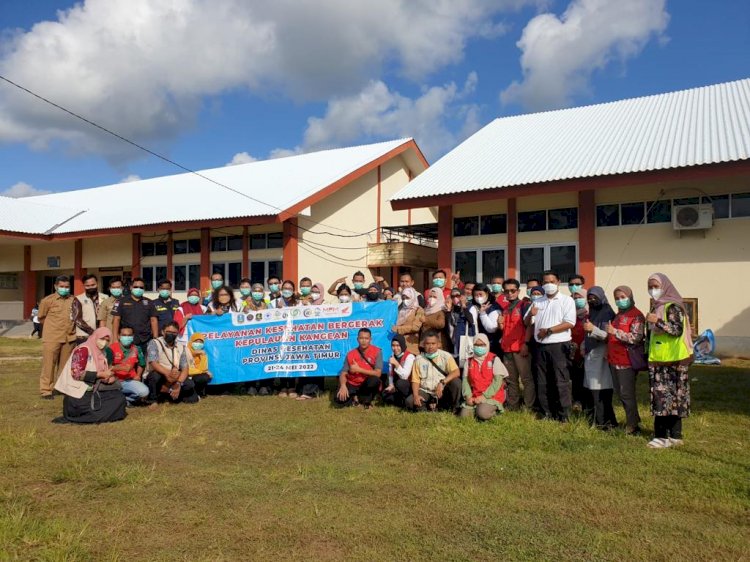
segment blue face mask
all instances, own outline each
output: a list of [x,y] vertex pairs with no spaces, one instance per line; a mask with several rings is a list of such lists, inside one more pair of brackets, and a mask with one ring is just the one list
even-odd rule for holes
[[196,305],[200,301],[200,297],[193,295],[192,295],[187,298],[187,299],[190,304]]
[[437,288],[443,288],[445,285],[445,279],[443,278],[437,278],[433,279],[433,286]]
[[474,346],[473,348],[473,352],[476,356],[480,357],[484,356],[487,352],[488,350],[486,346]]
[[364,284],[361,282],[354,282],[353,285],[355,290],[360,290],[362,289]]
[[131,291],[132,295],[138,298],[142,297],[145,291],[144,289],[139,287],[140,288],[133,288]]
[[502,285],[500,284],[492,284],[491,287],[492,292],[498,294],[496,293],[500,293],[502,290]]
[[630,306],[630,299],[626,297],[626,298],[616,300],[615,303],[618,309],[621,310],[625,310],[629,308]]
[[260,301],[263,299],[264,295],[264,293],[262,292],[252,292],[252,298],[256,301]]
[[300,292],[303,296],[307,296],[309,295],[311,291],[311,287],[304,286],[306,287],[300,287]]
[[577,309],[581,309],[585,308],[587,300],[583,298],[576,298],[575,301],[575,305]]
[[128,348],[132,345],[134,338],[135,337],[131,336],[124,335],[119,337],[120,344],[124,347],[128,347]]
[[534,302],[538,302],[544,299],[545,297],[546,296],[536,293],[532,293],[530,299]]
[[582,285],[574,284],[573,285],[569,285],[569,289],[571,294],[578,292],[582,289]]
[[169,298],[170,294],[170,291],[165,289],[161,290],[160,289],[159,294],[160,298],[165,299]]
[[70,288],[64,287],[59,287],[55,290],[59,296],[64,297],[68,296],[70,293]]
[[251,294],[251,289],[246,287],[242,288],[240,288],[240,292],[242,296],[247,296]]
[[435,359],[438,355],[439,354],[436,350],[435,352],[429,353],[425,352],[424,355],[429,359]]
[[224,284],[223,280],[212,280],[211,283],[211,285],[213,289],[217,289],[223,286]]
[[274,293],[278,293],[279,289],[279,284],[275,283],[276,284],[270,284],[269,287],[270,292]]
[[282,292],[281,293],[284,298],[288,299],[292,297],[293,295],[293,291],[291,290],[282,290]]
[[123,290],[119,288],[113,288],[109,290],[112,297],[119,298],[121,295],[122,297]]
[[203,350],[204,346],[204,343],[199,341],[196,341],[192,343],[192,348],[197,351],[199,351]]

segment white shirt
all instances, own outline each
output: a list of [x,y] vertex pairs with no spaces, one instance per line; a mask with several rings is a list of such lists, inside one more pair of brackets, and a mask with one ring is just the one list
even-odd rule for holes
[[480,322],[486,333],[494,334],[498,329],[498,318],[501,314],[499,309],[494,309],[488,314],[484,312],[479,313],[479,309],[475,306],[471,306],[469,310],[474,322],[474,324],[478,333],[479,322]]
[[389,384],[392,385],[394,381],[394,374],[398,376],[398,378],[404,380],[408,380],[411,374],[413,368],[413,364],[416,357],[415,355],[410,353],[408,357],[404,361],[403,367],[400,363],[398,367],[390,366],[389,380]]
[[558,291],[552,298],[547,297],[533,304],[539,310],[534,318],[534,336],[536,341],[544,344],[569,342],[571,339],[571,329],[561,332],[552,333],[542,340],[538,336],[539,330],[543,328],[548,329],[564,322],[575,325],[577,319],[576,314],[575,303],[572,297],[563,294]]

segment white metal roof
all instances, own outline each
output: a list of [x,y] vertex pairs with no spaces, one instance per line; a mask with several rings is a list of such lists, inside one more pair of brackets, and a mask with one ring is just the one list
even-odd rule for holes
[[83,212],[81,209],[74,209],[33,202],[28,198],[19,199],[0,196],[0,231],[15,232],[29,234],[44,234],[52,231],[57,227],[61,226],[74,217]]
[[[68,191],[6,202],[7,197],[0,201],[0,230],[34,233],[47,233],[49,229],[42,213],[33,212],[32,204],[86,211],[52,229],[55,234],[186,221],[276,215],[398,147],[410,143],[410,138],[380,143],[322,151],[201,171],[198,173],[232,189],[227,189],[192,173],[187,173],[87,189]],[[19,216],[11,208],[17,204],[27,204],[27,212]]]
[[750,159],[750,78],[706,87],[600,104],[496,119],[439,160],[390,199],[402,200],[569,179],[647,171]]

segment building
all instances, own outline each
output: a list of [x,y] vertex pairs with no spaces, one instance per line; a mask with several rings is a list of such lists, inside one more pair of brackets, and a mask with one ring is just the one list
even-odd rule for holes
[[438,266],[461,271],[463,278],[487,282],[490,275],[502,272],[523,282],[549,268],[559,271],[564,281],[575,271],[585,275],[587,288],[598,283],[610,296],[615,286],[623,284],[633,287],[637,305],[648,311],[647,276],[655,271],[667,274],[689,302],[694,330],[713,329],[720,353],[750,356],[750,296],[740,285],[750,272],[750,79],[711,86],[596,105],[496,119],[430,167],[390,199],[394,211],[439,206]]
[[[394,211],[386,201],[427,167],[427,162],[412,138],[333,150],[144,180],[20,199],[0,198],[0,321],[27,318],[35,302],[51,292],[55,275],[73,275],[76,294],[82,291],[81,276],[87,273],[97,274],[104,288],[111,277],[143,277],[152,292],[160,278],[172,278],[176,295],[181,300],[190,286],[209,290],[211,273],[219,271],[235,288],[243,276],[263,283],[270,274],[297,281],[304,275],[327,285],[360,269],[370,278],[379,274],[392,283],[403,268],[425,271],[436,266],[435,209]],[[432,241],[423,237],[426,231],[434,232]]]

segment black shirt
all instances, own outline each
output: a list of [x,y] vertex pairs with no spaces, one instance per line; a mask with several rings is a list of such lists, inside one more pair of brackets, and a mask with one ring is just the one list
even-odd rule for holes
[[125,327],[129,327],[133,329],[134,333],[134,343],[137,345],[148,342],[152,339],[152,333],[150,319],[157,315],[150,300],[144,297],[137,301],[131,294],[120,298],[115,304],[112,310],[113,317],[120,317],[120,328]]
[[174,314],[180,307],[180,302],[171,297],[165,300],[160,297],[151,301],[154,313],[158,320],[159,332],[163,329],[165,325],[174,320]]

